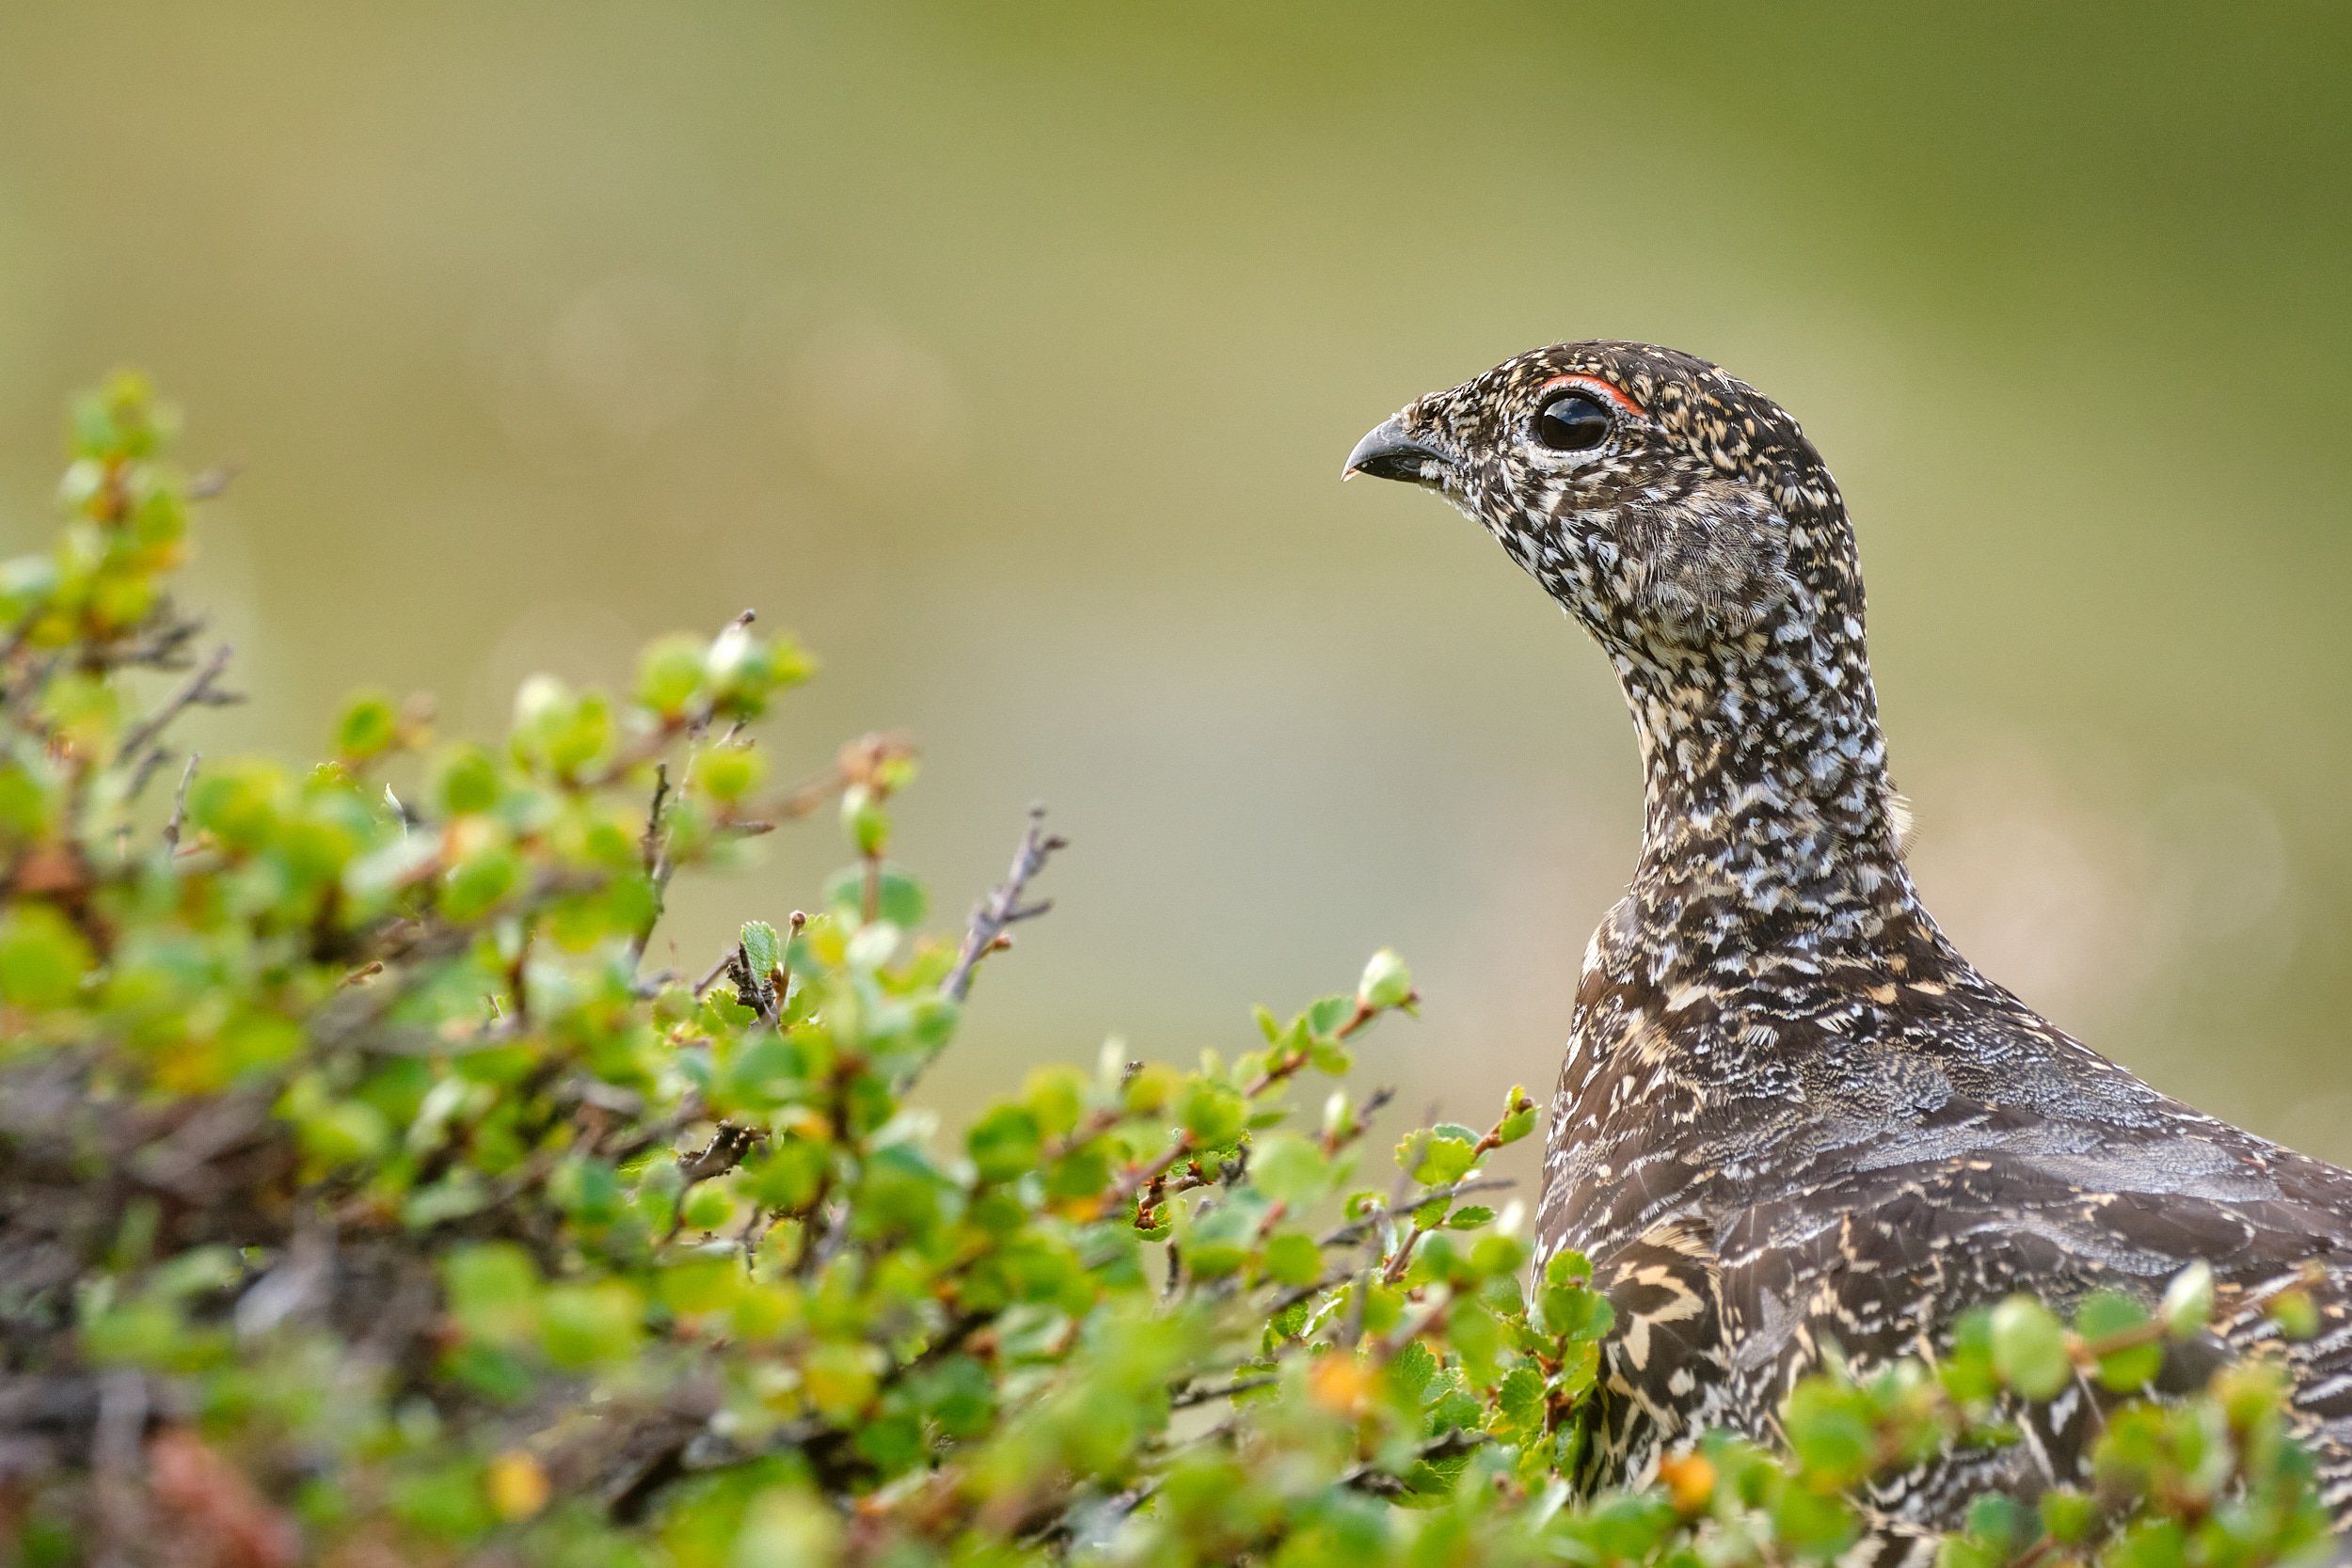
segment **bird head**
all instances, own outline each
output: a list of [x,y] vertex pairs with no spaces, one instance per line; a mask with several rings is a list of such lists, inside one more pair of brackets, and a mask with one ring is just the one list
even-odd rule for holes
[[1613,652],[1678,663],[1692,651],[1751,642],[1769,628],[1795,623],[1837,641],[1858,638],[1862,598],[1852,543],[1834,481],[1793,419],[1766,397],[1712,364],[1672,350],[1628,342],[1592,341],[1551,346],[1518,356],[1452,389],[1422,397],[1368,434],[1349,455],[1344,470],[1433,487],[1496,536],[1511,555]]

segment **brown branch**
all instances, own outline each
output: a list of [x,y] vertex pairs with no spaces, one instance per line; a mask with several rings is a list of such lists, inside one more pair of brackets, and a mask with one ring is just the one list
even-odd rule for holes
[[[1311,1051],[1301,1049],[1291,1053],[1274,1056],[1263,1070],[1241,1091],[1245,1098],[1253,1101],[1268,1090],[1298,1073],[1312,1060]],[[1335,1039],[1345,1040],[1378,1016],[1381,1009],[1371,1006],[1359,1000],[1349,1017],[1332,1032]]]
[[1429,1191],[1408,1206],[1399,1200],[1395,1209],[1385,1203],[1376,1204],[1357,1219],[1338,1227],[1319,1239],[1319,1245],[1326,1246],[1347,1245],[1361,1238],[1384,1219],[1393,1217],[1397,1208],[1417,1209],[1426,1203],[1451,1200],[1476,1193],[1511,1189],[1517,1182],[1510,1178],[1476,1178]]
[[668,763],[664,761],[656,765],[656,781],[640,842],[641,863],[653,888],[652,907],[640,929],[633,934],[629,949],[632,969],[640,963],[664,911],[666,893],[674,869],[667,851],[667,835],[664,830],[664,808],[671,791]]
[[660,762],[656,768],[656,782],[640,844],[641,863],[648,875],[656,875],[661,863],[661,832],[664,806],[671,789],[667,762]]
[[719,958],[693,985],[693,994],[698,1000],[734,966],[739,949],[731,948]]
[[1052,853],[1066,847],[1066,839],[1044,832],[1044,807],[1040,803],[1030,806],[1027,824],[1007,876],[974,911],[971,924],[956,963],[942,986],[943,992],[958,1003],[966,999],[978,960],[1000,944],[1009,926],[1043,914],[1052,907],[1049,899],[1025,905],[1020,902],[1026,884],[1042,870]]
[[1375,1089],[1353,1114],[1345,1125],[1327,1131],[1318,1139],[1327,1157],[1334,1156],[1368,1132],[1373,1118],[1393,1100],[1396,1092],[1393,1086],[1384,1085]]
[[1219,1386],[1188,1388],[1172,1396],[1169,1401],[1170,1409],[1182,1409],[1273,1385],[1279,1381],[1278,1375],[1269,1373],[1241,1378]]
[[722,1123],[715,1132],[711,1141],[704,1149],[678,1157],[677,1165],[687,1183],[691,1185],[733,1170],[758,1140],[759,1133],[733,1123]]
[[225,705],[244,701],[242,695],[217,690],[214,685],[225,672],[234,650],[227,643],[218,646],[210,659],[174,694],[138,724],[125,737],[117,754],[126,758],[137,755],[181,713],[192,705]]
[[1133,1168],[1123,1174],[1112,1188],[1110,1209],[1121,1206],[1144,1188],[1156,1181],[1179,1162],[1195,1151],[1194,1140],[1190,1131],[1180,1133],[1168,1147],[1149,1164]]
[[239,471],[239,465],[231,463],[221,465],[198,475],[189,481],[184,491],[185,499],[194,501],[202,501],[215,499],[225,493]]
[[739,1002],[753,1008],[764,1023],[771,1027],[781,1027],[781,999],[773,990],[769,978],[753,971],[746,947],[739,941],[727,963]]
[[[1404,1496],[1409,1488],[1404,1479],[1375,1464],[1368,1462],[1343,1474],[1339,1481],[1340,1485],[1387,1497]],[[1424,1463],[1469,1453],[1493,1440],[1488,1433],[1462,1429],[1448,1433],[1422,1447],[1414,1456],[1415,1463]]]
[[151,749],[140,758],[125,789],[123,799],[126,803],[137,800],[143,795],[148,784],[168,759],[168,752],[159,746]]

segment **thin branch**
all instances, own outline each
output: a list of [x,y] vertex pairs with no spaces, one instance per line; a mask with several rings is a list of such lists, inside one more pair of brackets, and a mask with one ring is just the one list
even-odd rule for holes
[[242,695],[217,690],[214,685],[225,672],[232,655],[230,644],[219,644],[211,658],[176,692],[131,731],[119,748],[119,754],[127,758],[140,753],[182,712],[192,705],[224,705],[244,701]]
[[1148,1164],[1132,1168],[1121,1175],[1111,1188],[1109,1208],[1121,1207],[1140,1191],[1160,1180],[1173,1166],[1196,1151],[1192,1132],[1181,1132],[1164,1151]]
[[656,764],[656,781],[640,843],[641,863],[653,888],[652,907],[641,928],[633,935],[629,951],[632,967],[640,963],[662,914],[674,868],[669,857],[663,811],[671,791],[668,763],[664,761]]
[[824,1207],[825,1227],[802,1261],[802,1272],[811,1275],[821,1273],[838,1253],[848,1240],[851,1212],[850,1204],[845,1199],[836,1199]]
[[1044,806],[1041,803],[1030,806],[1027,825],[1005,881],[997,885],[974,911],[969,930],[956,963],[941,990],[958,1003],[966,998],[977,961],[1006,940],[1006,931],[1011,925],[1043,914],[1052,907],[1049,899],[1024,906],[1020,901],[1027,883],[1042,870],[1051,854],[1068,845],[1064,838],[1044,832]]
[[693,994],[698,1000],[734,966],[739,948],[730,948],[694,984]]
[[140,759],[126,787],[123,798],[125,803],[135,801],[140,798],[154,775],[168,761],[168,752],[159,746],[150,750]]
[[179,831],[188,817],[188,785],[195,781],[195,765],[204,760],[204,752],[188,752],[188,766],[179,770],[179,787],[172,791],[172,814],[163,826],[163,849],[169,857],[179,853]]
[[232,463],[221,465],[196,476],[187,483],[185,494],[186,499],[199,501],[215,499],[225,493],[239,471],[240,466]]
[[640,844],[641,859],[644,868],[649,875],[657,874],[660,864],[661,832],[664,806],[671,789],[667,762],[660,762],[656,768],[656,782]]
[[758,1141],[759,1133],[733,1123],[721,1123],[714,1132],[711,1142],[702,1150],[678,1157],[677,1164],[688,1185],[731,1171]]
[[1277,1375],[1269,1373],[1241,1378],[1219,1386],[1188,1388],[1172,1396],[1169,1401],[1170,1409],[1186,1408],[1269,1386],[1279,1381]]
[[1511,1178],[1475,1178],[1428,1191],[1407,1205],[1401,1199],[1374,1206],[1359,1218],[1342,1225],[1319,1238],[1319,1244],[1326,1247],[1347,1245],[1361,1238],[1385,1220],[1391,1218],[1399,1209],[1411,1210],[1431,1202],[1449,1201],[1472,1194],[1511,1189],[1517,1182]]
[[728,962],[739,1002],[753,1008],[764,1023],[772,1028],[780,1027],[782,997],[776,992],[770,977],[758,974],[753,969],[746,947],[739,941]]
[[[1369,1461],[1342,1475],[1338,1484],[1386,1497],[1403,1497],[1410,1488],[1402,1477]],[[1414,1456],[1415,1463],[1432,1462],[1470,1452],[1493,1440],[1488,1433],[1465,1429],[1452,1432],[1422,1447]]]

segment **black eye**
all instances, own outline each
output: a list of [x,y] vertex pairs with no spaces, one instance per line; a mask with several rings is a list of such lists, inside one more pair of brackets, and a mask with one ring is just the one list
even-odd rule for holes
[[1581,392],[1568,392],[1545,404],[1536,415],[1534,427],[1536,437],[1547,448],[1560,451],[1587,451],[1607,440],[1613,420],[1607,408],[1594,397]]

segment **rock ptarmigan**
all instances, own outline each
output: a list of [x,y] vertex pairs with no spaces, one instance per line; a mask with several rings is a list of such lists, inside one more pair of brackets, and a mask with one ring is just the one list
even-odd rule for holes
[[[1434,488],[1486,529],[1603,647],[1634,716],[1645,777],[1645,826],[1636,875],[1586,949],[1547,1143],[1537,1246],[1584,1251],[1619,1310],[1619,1332],[1607,1347],[1593,1481],[1642,1483],[1677,1445],[1714,1426],[1768,1437],[1784,1396],[1832,1341],[1858,1366],[1934,1349],[1959,1312],[2024,1291],[2060,1306],[2100,1287],[2152,1294],[2193,1259],[2217,1271],[2225,1337],[2241,1345],[2277,1335],[2259,1303],[2316,1262],[2319,1333],[2284,1348],[2297,1378],[2296,1409],[2340,1528],[2352,1513],[2352,1175],[2196,1112],[2066,1035],[1969,964],[1922,906],[1901,856],[1904,809],[1889,780],[1868,663],[1854,536],[1836,483],[1794,419],[1714,364],[1649,345],[1603,341],[1544,347],[1408,405],[1359,442],[1344,469]],[[1888,1488],[1863,1558],[1912,1557],[1979,1492],[2031,1493],[2077,1476],[2100,1418],[2087,1384],[2038,1411],[2021,1443],[1942,1459]]]

